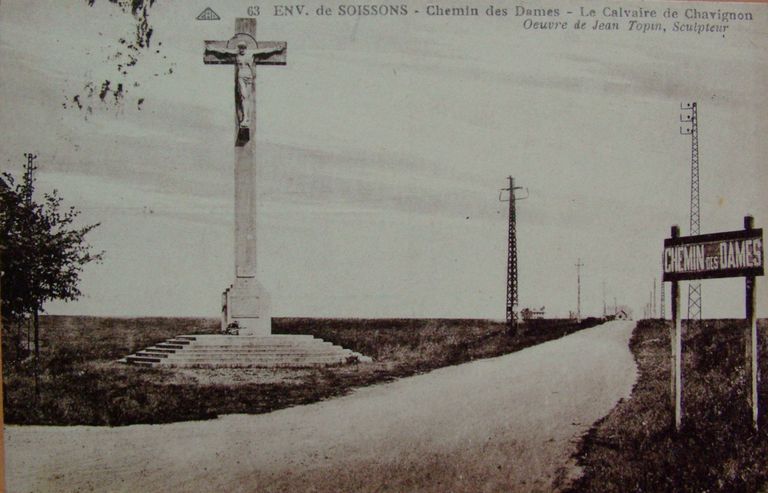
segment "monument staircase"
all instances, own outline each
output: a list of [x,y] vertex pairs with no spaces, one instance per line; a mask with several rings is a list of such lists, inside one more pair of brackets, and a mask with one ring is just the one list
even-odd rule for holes
[[[256,279],[257,251],[257,187],[258,179],[256,126],[248,123],[256,121],[256,93],[252,77],[245,77],[245,73],[235,69],[236,121],[236,139],[234,143],[235,201],[235,283],[223,294],[223,327],[228,328],[231,323],[243,328],[237,334],[181,335],[126,357],[120,361],[130,364],[149,366],[201,367],[301,367],[371,361],[370,358],[308,335],[270,335],[267,293]],[[228,40],[206,41],[203,59],[204,64],[238,66],[245,63],[253,75],[257,65],[286,65],[286,42],[262,42],[256,45],[256,18],[236,18],[235,23],[235,35]],[[236,55],[232,47],[248,51],[249,55]]]
[[370,362],[372,358],[309,335],[234,335],[212,334],[210,335],[181,335],[123,358],[120,362],[136,365],[158,367],[212,368],[230,367],[302,367],[330,365],[361,362]]

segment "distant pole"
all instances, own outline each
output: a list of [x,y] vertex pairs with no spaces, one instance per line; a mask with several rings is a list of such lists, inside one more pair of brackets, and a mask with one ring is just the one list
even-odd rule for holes
[[577,269],[577,322],[581,323],[581,297],[580,274],[580,270],[584,265],[579,257],[575,265]]
[[647,304],[647,314],[648,312],[647,318],[653,319],[653,290],[650,291],[649,292],[649,300]]
[[[0,343],[3,332],[4,334],[2,318],[0,315]],[[2,265],[2,252],[5,247],[0,243],[0,265]],[[4,419],[2,406],[0,406],[0,422],[4,422]],[[0,351],[0,368],[4,367],[3,366],[2,361],[2,351]],[[0,482],[4,484],[4,475],[0,472]],[[0,447],[3,441],[0,437]],[[0,389],[0,398],[2,393],[2,389]],[[0,294],[0,299],[2,301],[1,292]],[[17,353],[17,359],[18,357],[18,351]],[[0,282],[0,287],[2,284]],[[0,305],[2,303],[0,300]]]
[[[682,338],[681,334],[682,328],[680,312],[680,302],[679,285],[678,281],[672,281],[671,291],[672,303],[672,316],[674,323],[674,333],[671,339],[672,352],[671,357],[671,394],[674,408],[675,430],[679,432],[681,428],[682,418],[682,370],[681,366],[682,346]],[[678,226],[671,226],[671,238],[678,238],[680,234]]]
[[[527,199],[527,189],[525,197],[515,197],[515,191],[524,188],[515,186],[513,176],[508,176],[509,187],[501,190],[499,196],[499,200],[503,202],[509,201],[508,242],[507,269],[506,304],[506,321],[510,330],[516,332],[518,323],[518,318],[516,309],[519,302],[518,283],[518,261],[516,235],[516,201]],[[508,198],[505,200],[501,197],[504,191],[508,191]]]
[[[744,364],[751,364],[751,401],[753,424],[756,431],[758,429],[759,407],[758,387],[759,379],[759,369],[758,362],[759,350],[758,346],[759,342],[757,335],[756,304],[756,285],[754,276],[745,277],[746,303],[745,310],[746,314],[748,337],[745,337],[745,342],[748,347],[747,353],[748,357]],[[750,230],[754,228],[754,221],[752,216],[744,216],[744,230]]]
[[603,308],[603,318],[605,319],[607,315],[606,301],[605,298],[605,281],[603,281],[602,284],[602,288]]
[[[39,395],[39,362],[40,356],[39,345],[39,312],[40,308],[37,302],[31,310],[32,319],[34,328],[34,362],[35,402],[37,402]],[[25,169],[24,192],[24,199],[27,207],[31,207],[33,198],[35,174],[37,170],[37,166],[33,163],[37,159],[37,155],[30,152],[23,155],[27,158],[27,163]],[[29,273],[30,277],[33,274]]]
[[33,189],[32,184],[34,180],[35,174],[37,167],[34,163],[35,159],[37,159],[37,155],[32,153],[25,153],[24,155],[27,159],[27,165],[25,171],[25,185],[26,189],[24,191],[25,195],[24,198],[27,205],[31,204],[33,196]]
[[660,287],[660,317],[662,320],[666,320],[665,301],[665,285],[663,281],[662,280]]
[[654,278],[653,288],[652,301],[652,318],[656,318],[657,316],[656,294],[656,290],[657,280],[658,279]]

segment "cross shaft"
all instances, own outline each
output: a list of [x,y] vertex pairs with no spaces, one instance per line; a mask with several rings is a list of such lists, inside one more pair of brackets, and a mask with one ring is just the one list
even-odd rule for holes
[[256,92],[255,87],[256,65],[286,65],[286,42],[256,42],[256,18],[238,18],[235,22],[235,35],[227,41],[205,41],[204,63],[216,65],[235,65],[234,93],[235,97],[234,206],[235,225],[234,229],[235,277],[233,284],[224,293],[222,299],[222,324],[224,329],[235,322],[241,333],[254,333],[269,334],[271,330],[268,295],[257,279],[257,198],[258,168],[256,147]]

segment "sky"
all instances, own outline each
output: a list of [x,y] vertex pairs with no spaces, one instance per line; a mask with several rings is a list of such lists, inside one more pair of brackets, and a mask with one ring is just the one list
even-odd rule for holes
[[[288,42],[287,66],[259,68],[257,90],[259,177],[259,277],[272,296],[273,316],[360,317],[504,317],[508,205],[498,200],[510,174],[528,191],[528,199],[517,202],[520,307],[546,307],[548,316],[564,316],[577,307],[576,265],[582,259],[582,315],[601,315],[604,301],[628,305],[640,316],[660,271],[662,243],[674,223],[688,233],[691,138],[679,135],[680,102],[699,102],[702,233],[741,229],[744,214],[752,213],[759,228],[767,217],[765,150],[768,68],[767,5],[731,6],[752,11],[756,20],[731,27],[726,36],[615,32],[534,32],[521,29],[521,18],[453,17],[258,17],[258,39]],[[93,113],[63,105],[89,81],[116,80],[118,38],[131,34],[133,19],[109,3],[14,1],[0,3],[0,116],[2,169],[19,175],[26,151],[38,154],[38,191],[58,189],[67,204],[82,210],[81,224],[101,223],[88,237],[95,250],[106,251],[103,263],[86,266],[80,301],[48,303],[48,313],[132,316],[219,316],[221,293],[233,280],[233,68],[203,64],[203,39],[227,39],[251,2],[212,3],[221,21],[195,21],[207,3],[158,1],[151,9],[152,47],[124,79],[129,92],[119,105],[92,101]],[[705,317],[743,317],[743,279],[705,281],[702,308]],[[758,314],[768,317],[768,305],[758,302]],[[768,285],[758,279],[758,301]],[[409,2],[410,9],[423,9],[426,2]]]

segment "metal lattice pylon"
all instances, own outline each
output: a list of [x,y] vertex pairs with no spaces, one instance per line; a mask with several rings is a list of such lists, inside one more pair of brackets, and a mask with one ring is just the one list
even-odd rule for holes
[[[518,261],[516,235],[516,211],[515,202],[528,197],[515,197],[515,190],[519,190],[523,187],[515,187],[513,177],[509,176],[509,188],[502,189],[499,196],[499,201],[509,201],[508,246],[507,267],[506,306],[506,320],[511,330],[516,330],[518,321],[516,308],[519,302],[518,293]],[[504,200],[502,197],[503,191],[509,191],[508,199]]]
[[32,185],[35,179],[35,174],[37,170],[37,166],[33,163],[37,159],[37,155],[32,153],[25,153],[24,155],[27,159],[27,163],[25,167],[24,196],[25,201],[27,205],[30,205],[32,201],[33,187]]
[[[681,106],[682,113],[680,118],[681,122],[688,125],[680,127],[680,134],[691,136],[691,171],[690,194],[690,235],[700,235],[701,220],[700,209],[699,151],[698,136],[698,125],[697,102],[691,102]],[[702,316],[702,306],[701,283],[697,282],[689,282],[688,289],[688,317],[689,323],[700,323]]]

